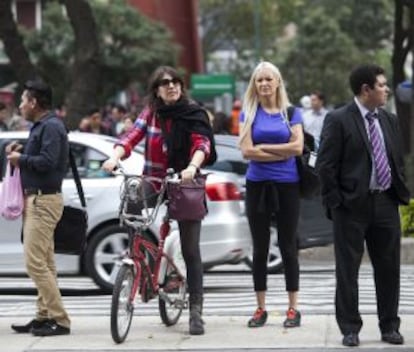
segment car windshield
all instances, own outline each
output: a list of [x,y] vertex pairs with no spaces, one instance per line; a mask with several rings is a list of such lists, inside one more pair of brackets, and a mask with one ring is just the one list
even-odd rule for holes
[[235,173],[240,176],[244,176],[246,172],[248,164],[246,160],[243,159],[240,149],[238,147],[238,137],[234,136],[222,135],[216,135],[215,137],[217,156],[217,161],[212,165],[207,166],[206,169],[214,170],[231,172]]

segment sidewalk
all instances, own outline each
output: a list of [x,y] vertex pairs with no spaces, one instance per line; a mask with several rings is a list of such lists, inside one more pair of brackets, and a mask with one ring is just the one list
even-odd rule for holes
[[[134,317],[129,335],[123,344],[117,345],[111,340],[109,316],[95,317],[72,317],[72,334],[67,336],[47,337],[35,337],[30,334],[16,334],[10,330],[11,318],[0,318],[0,350],[10,352],[35,351],[125,351],[139,350],[143,351],[190,350],[262,349],[288,349],[294,351],[313,349],[317,350],[342,348],[341,337],[333,315],[311,315],[302,317],[302,327],[292,329],[283,329],[282,324],[284,317],[270,314],[267,324],[262,328],[250,329],[245,326],[249,317],[241,316],[228,317],[218,316],[205,316],[206,328],[206,334],[202,336],[189,336],[188,331],[188,316],[185,312],[177,325],[170,327],[164,327],[159,317]],[[360,334],[361,343],[360,348],[379,350],[385,349],[397,351],[401,348],[414,351],[414,315],[401,315],[402,323],[400,331],[405,336],[405,346],[394,346],[381,342],[375,315],[363,315],[364,326]],[[19,318],[12,321],[25,323],[29,318]]]
[[[325,246],[309,248],[300,251],[298,256],[302,259],[311,261],[328,262],[332,263],[334,265],[335,258],[334,257],[334,251],[333,244]],[[414,264],[414,238],[402,238],[401,243],[401,264]],[[369,259],[367,254],[367,250],[365,250],[363,258],[363,263],[368,263]]]

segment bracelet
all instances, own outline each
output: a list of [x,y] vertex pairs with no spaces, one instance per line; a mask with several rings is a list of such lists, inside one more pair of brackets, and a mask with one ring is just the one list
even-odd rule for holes
[[193,166],[196,170],[196,172],[199,171],[199,167],[193,163],[191,163],[187,166]]

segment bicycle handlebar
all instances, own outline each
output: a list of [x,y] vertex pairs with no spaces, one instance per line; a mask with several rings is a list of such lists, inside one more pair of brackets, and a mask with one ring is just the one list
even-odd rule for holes
[[[167,201],[165,195],[168,182],[180,182],[180,174],[176,172],[171,168],[167,169],[166,176],[162,178],[153,176],[126,173],[125,169],[119,164],[116,169],[112,172],[115,175],[121,175],[124,179],[122,183],[120,194],[121,194],[121,202],[119,212],[120,221],[126,225],[135,229],[147,229],[156,219],[160,206]],[[141,214],[130,213],[128,207],[132,204],[138,207]],[[146,184],[151,186],[154,194],[147,196],[145,188]],[[148,201],[153,197],[157,197],[154,207],[149,207]]]

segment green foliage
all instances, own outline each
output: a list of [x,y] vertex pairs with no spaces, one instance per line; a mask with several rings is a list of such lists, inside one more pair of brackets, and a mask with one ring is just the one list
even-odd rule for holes
[[209,59],[212,51],[219,49],[235,50],[238,58],[232,61],[228,71],[235,74],[237,80],[245,81],[249,76],[259,57],[272,62],[279,66],[288,86],[289,96],[296,103],[301,96],[317,89],[326,93],[329,103],[333,105],[349,100],[351,93],[348,87],[348,75],[352,67],[363,62],[375,62],[389,68],[392,54],[391,43],[393,24],[393,2],[388,0],[346,0],[341,1],[323,0],[236,0],[232,1],[222,0],[199,0],[203,29],[203,44],[205,51],[205,60]]
[[99,31],[103,59],[102,63],[104,88],[102,94],[106,97],[134,82],[140,82],[142,89],[146,88],[148,75],[159,65],[170,65],[175,66],[178,47],[173,44],[172,35],[163,24],[153,21],[138,13],[135,9],[125,5],[125,0],[115,0],[104,5],[99,2],[95,4],[94,11]]
[[230,1],[222,0],[200,0],[199,3],[201,15],[201,25],[203,29],[203,48],[205,55],[219,49],[233,49],[239,52],[257,47],[257,43],[263,48],[267,48],[274,45],[275,33],[281,30],[281,24],[278,15],[280,4],[273,0],[252,0],[248,1],[244,0],[234,0]]
[[362,1],[356,0],[341,1],[319,0],[327,13],[332,15],[340,25],[341,30],[349,36],[354,42],[357,48],[365,52],[371,51],[376,52],[379,48],[388,46],[393,30],[393,22],[394,18],[393,13],[393,1],[385,0],[366,0]]
[[[306,17],[303,18],[297,37],[293,40],[291,49],[284,61],[279,64],[284,75],[287,80],[289,95],[292,101],[298,101],[305,92],[309,92],[316,89],[329,93],[329,100],[339,102],[348,99],[349,94],[348,92],[347,79],[350,70],[354,63],[359,61],[358,51],[352,40],[346,34],[342,32],[338,23],[335,19],[327,15],[323,8],[316,8],[308,11]],[[277,55],[274,60],[277,64]]]
[[409,205],[400,207],[400,212],[402,231],[404,237],[414,237],[414,199],[411,199]]
[[25,40],[26,47],[41,76],[46,78],[54,88],[54,98],[56,102],[63,102],[64,95],[69,83],[69,76],[67,72],[67,67],[73,62],[74,42],[74,38],[72,29],[70,24],[64,16],[62,6],[56,2],[49,2],[43,14],[43,22],[41,31],[30,31],[22,30]]
[[[101,67],[103,84],[99,93],[100,97],[99,101],[103,103],[117,91],[125,88],[133,82],[139,82],[145,87],[148,74],[160,64],[175,65],[178,48],[172,41],[172,35],[163,24],[153,21],[142,15],[135,9],[126,4],[125,0],[114,0],[105,3],[95,0],[91,2],[97,27],[101,54],[100,61],[96,63]],[[47,2],[43,14],[43,23],[41,31],[33,31],[25,33],[26,44],[31,55],[43,76],[47,78],[56,89],[56,103],[63,102],[66,91],[71,81],[71,73],[70,68],[74,58],[74,34],[63,8],[58,1],[51,1]]]

